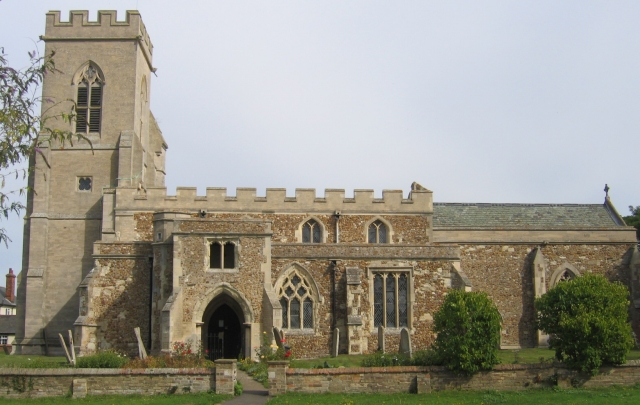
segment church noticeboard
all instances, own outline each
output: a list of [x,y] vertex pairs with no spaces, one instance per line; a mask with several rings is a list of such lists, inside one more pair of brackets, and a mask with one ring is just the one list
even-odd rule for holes
[[360,285],[360,272],[359,268],[353,267],[347,267],[346,270],[347,281],[347,285]]

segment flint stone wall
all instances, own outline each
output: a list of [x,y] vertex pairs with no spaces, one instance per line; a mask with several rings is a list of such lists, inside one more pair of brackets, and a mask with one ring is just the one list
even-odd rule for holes
[[627,364],[614,367],[603,367],[595,377],[567,369],[557,364],[503,365],[496,366],[494,370],[478,373],[470,377],[457,376],[443,367],[399,367],[312,369],[286,369],[284,373],[278,373],[275,368],[286,366],[270,365],[269,371],[275,376],[286,375],[286,382],[276,381],[279,386],[284,385],[289,392],[308,393],[393,393],[402,392],[425,393],[448,390],[477,390],[520,391],[532,388],[553,386],[599,388],[616,385],[631,386],[640,382],[640,361],[632,361]]
[[[176,394],[205,392],[216,389],[215,378],[215,370],[211,369],[0,369],[0,396],[7,398],[30,398],[72,395],[79,396],[77,390],[86,388],[85,395],[122,395],[137,394],[141,395]],[[82,382],[86,380],[86,384],[78,384]]]

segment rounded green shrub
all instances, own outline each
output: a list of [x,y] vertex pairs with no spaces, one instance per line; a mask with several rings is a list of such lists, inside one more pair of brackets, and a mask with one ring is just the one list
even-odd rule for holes
[[497,356],[501,327],[501,317],[496,307],[486,294],[481,292],[466,292],[458,290],[452,290],[447,295],[443,304],[434,317],[434,330],[437,334],[434,349],[437,362],[446,366],[455,373],[470,375],[482,370],[490,370],[499,362]]
[[95,354],[77,358],[76,363],[76,367],[81,368],[122,368],[129,360],[126,356],[111,350],[104,350],[106,351],[101,351]]
[[632,330],[628,320],[629,292],[625,286],[617,282],[612,283],[603,277],[595,275],[585,275],[566,282],[561,282],[535,301],[535,307],[537,311],[537,328],[550,335],[549,344],[557,359],[564,362],[569,367],[596,375],[600,366],[607,364],[621,364],[625,362],[627,353],[633,346]]

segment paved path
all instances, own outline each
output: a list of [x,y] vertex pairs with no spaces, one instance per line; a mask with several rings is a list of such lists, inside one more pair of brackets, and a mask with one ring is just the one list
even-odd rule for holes
[[265,404],[268,400],[268,390],[259,383],[254,380],[247,374],[245,372],[238,369],[237,372],[237,379],[243,386],[243,394],[240,396],[224,402],[223,405],[258,405]]

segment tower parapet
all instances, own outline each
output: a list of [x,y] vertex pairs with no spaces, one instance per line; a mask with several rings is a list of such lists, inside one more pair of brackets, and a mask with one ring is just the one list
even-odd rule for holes
[[89,12],[85,10],[72,10],[69,14],[69,21],[61,21],[61,11],[51,11],[46,14],[46,25],[45,34],[41,39],[48,41],[69,41],[76,40],[89,41],[134,40],[139,41],[144,49],[150,65],[153,48],[150,38],[143,23],[139,12],[134,10],[128,10],[124,21],[117,21],[117,10],[99,10],[96,21],[89,21]]

